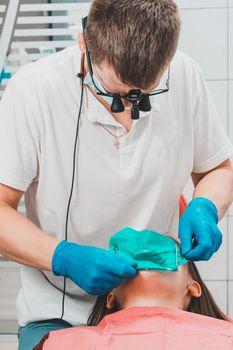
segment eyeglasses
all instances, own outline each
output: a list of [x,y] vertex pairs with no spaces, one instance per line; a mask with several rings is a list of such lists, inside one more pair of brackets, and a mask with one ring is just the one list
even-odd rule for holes
[[[161,94],[169,91],[170,67],[170,65],[168,69],[168,76],[166,80],[166,89],[156,89],[149,92],[150,93],[143,94],[140,89],[136,89],[132,90],[125,94],[119,93],[112,93],[105,91],[105,92],[100,90],[95,81],[93,75],[93,70],[91,60],[91,56],[86,44],[86,54],[89,73],[91,77],[92,82],[95,88],[98,95],[103,96],[112,97],[113,99],[111,107],[111,111],[114,113],[122,113],[125,109],[124,105],[122,102],[122,98],[132,103],[131,116],[132,119],[139,119],[140,114],[138,110],[146,112],[151,110],[151,106],[149,97]],[[85,34],[88,16],[82,18],[82,23],[83,33]]]

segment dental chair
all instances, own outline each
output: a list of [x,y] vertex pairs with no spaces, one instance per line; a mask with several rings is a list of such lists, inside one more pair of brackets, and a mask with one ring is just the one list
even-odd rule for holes
[[188,205],[188,203],[185,197],[183,196],[185,195],[181,195],[179,205],[179,217],[181,217],[181,216],[187,207]]

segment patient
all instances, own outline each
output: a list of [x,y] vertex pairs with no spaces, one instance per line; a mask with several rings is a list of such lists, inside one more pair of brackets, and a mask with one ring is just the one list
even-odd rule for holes
[[52,332],[44,338],[33,350],[90,349],[111,349],[116,350],[134,347],[134,350],[143,349],[153,349],[156,343],[156,349],[202,350],[215,349],[233,350],[233,325],[228,317],[219,309],[201,278],[194,263],[186,260],[181,256],[178,242],[171,238],[152,231],[145,230],[141,232],[126,228],[124,232],[115,234],[110,241],[110,249],[122,257],[137,262],[138,273],[135,277],[125,282],[105,295],[98,298],[88,321],[88,326],[71,328]]

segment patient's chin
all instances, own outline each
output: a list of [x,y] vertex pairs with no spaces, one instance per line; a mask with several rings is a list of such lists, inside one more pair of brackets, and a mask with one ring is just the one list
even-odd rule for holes
[[174,271],[156,270],[139,270],[137,276],[135,277],[141,278],[147,280],[145,279],[158,278],[165,277],[174,273]]

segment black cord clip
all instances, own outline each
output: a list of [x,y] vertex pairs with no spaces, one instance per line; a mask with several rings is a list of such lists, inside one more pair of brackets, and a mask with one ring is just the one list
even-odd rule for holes
[[78,73],[77,76],[78,78],[83,79],[84,79],[84,74],[82,73]]

